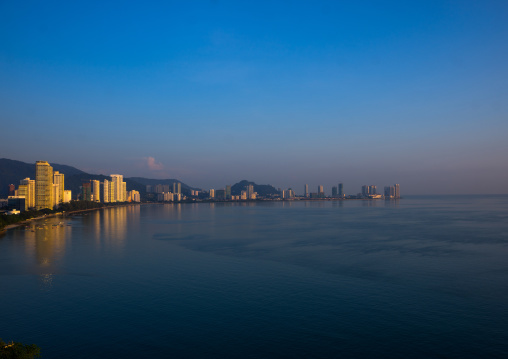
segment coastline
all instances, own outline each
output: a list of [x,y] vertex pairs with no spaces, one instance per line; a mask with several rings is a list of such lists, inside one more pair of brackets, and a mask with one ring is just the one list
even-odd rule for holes
[[60,216],[65,217],[74,215],[79,213],[88,212],[105,209],[106,208],[122,207],[126,206],[139,205],[143,203],[131,203],[121,204],[113,206],[108,206],[79,210],[75,210],[67,212],[60,212],[52,213],[45,215],[28,219],[17,223],[8,225],[0,229],[0,235],[4,234],[8,230],[23,226],[28,224],[34,221]]
[[[109,208],[138,205],[149,204],[163,204],[194,203],[245,203],[273,201],[287,202],[298,201],[338,201],[361,200],[379,200],[381,199],[361,198],[332,198],[328,197],[324,198],[308,198],[296,197],[298,198],[286,199],[269,199],[241,200],[209,200],[191,201],[169,202],[134,202],[110,206],[106,206],[79,210],[75,210],[67,212],[60,212],[52,213],[37,217],[32,218],[12,224],[6,226],[0,229],[0,236],[8,230],[23,226],[35,221],[60,216],[64,217],[87,212]],[[384,199],[387,200],[395,200],[393,199]]]

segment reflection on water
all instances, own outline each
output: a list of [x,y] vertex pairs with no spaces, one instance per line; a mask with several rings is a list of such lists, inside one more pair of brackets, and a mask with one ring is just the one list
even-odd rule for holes
[[[112,208],[38,223],[41,228],[10,230],[0,241],[0,307],[9,309],[0,313],[0,322],[13,337],[32,338],[52,358],[67,358],[70,351],[74,358],[161,357],[170,350],[175,357],[244,357],[249,352],[254,357],[363,357],[426,358],[439,356],[460,358],[507,357],[508,325],[507,314],[508,196],[500,197],[409,198],[398,201],[313,201],[237,203],[159,204]],[[91,333],[102,340],[84,343]],[[52,226],[62,220],[65,226]]]
[[24,270],[29,270],[38,274],[41,291],[50,291],[54,283],[55,275],[64,272],[64,262],[67,255],[66,251],[83,246],[97,250],[105,249],[112,253],[121,253],[127,234],[128,223],[134,231],[139,225],[140,205],[109,208],[95,211],[87,212],[73,216],[61,217],[55,217],[32,222],[27,226],[14,229],[9,233],[15,241],[11,243],[13,247],[23,246],[23,250],[25,254],[23,258],[27,260]]
[[96,249],[107,248],[118,251],[123,248],[127,232],[127,226],[129,221],[134,219],[133,224],[138,223],[139,219],[140,208],[137,204],[136,206],[122,206],[94,211],[83,216],[84,231],[89,239],[94,239]]
[[24,230],[19,229],[16,231],[21,237],[22,233],[25,240],[25,251],[30,257],[34,258],[38,269],[40,286],[41,290],[47,291],[51,289],[52,279],[53,274],[58,267],[60,262],[65,255],[66,243],[71,234],[71,228],[64,225],[60,220],[62,218],[52,218],[52,219],[33,223]]

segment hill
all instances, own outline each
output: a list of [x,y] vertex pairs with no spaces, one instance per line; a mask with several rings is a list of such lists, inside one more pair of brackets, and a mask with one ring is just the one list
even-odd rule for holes
[[277,189],[270,185],[259,185],[253,182],[250,182],[246,180],[242,180],[231,187],[231,194],[237,196],[235,195],[240,195],[242,191],[246,189],[247,185],[253,185],[254,187],[254,191],[258,193],[258,195],[264,197],[268,197],[279,194],[279,191]]

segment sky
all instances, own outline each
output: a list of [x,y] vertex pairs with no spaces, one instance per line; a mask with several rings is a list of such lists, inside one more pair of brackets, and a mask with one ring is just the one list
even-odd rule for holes
[[261,1],[153,1],[149,3],[122,1],[22,1],[0,2],[0,157],[29,162],[40,160],[70,165],[91,173],[178,179],[189,185],[205,189],[220,188],[244,179],[302,192],[306,182],[314,192],[321,184],[329,194],[333,185],[343,182],[345,194],[357,194],[364,184],[382,187],[399,182],[402,194],[508,194],[508,1]]

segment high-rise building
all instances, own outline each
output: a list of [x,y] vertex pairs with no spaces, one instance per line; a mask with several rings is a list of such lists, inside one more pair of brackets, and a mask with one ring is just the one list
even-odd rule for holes
[[104,203],[108,203],[111,202],[110,195],[110,184],[111,182],[105,179],[104,178],[103,185],[103,201]]
[[181,183],[179,182],[174,182],[173,185],[173,193],[181,193]]
[[307,184],[305,184],[304,191],[304,195],[307,199],[309,196],[309,185]]
[[83,183],[82,184],[82,200],[85,201],[91,201],[92,197],[91,188],[91,183],[89,182],[85,182]]
[[376,195],[377,193],[377,186],[373,185],[370,185],[369,188],[369,194],[372,195]]
[[20,181],[20,185],[23,185],[27,187],[26,190],[25,195],[27,208],[34,208],[35,206],[35,180],[32,180],[28,177]]
[[210,189],[209,192],[209,197],[213,199],[214,197],[215,199],[215,189]]
[[399,184],[396,184],[394,185],[395,189],[395,198],[400,198],[400,188]]
[[343,184],[344,183],[339,183],[338,186],[338,195],[341,199],[342,198],[344,197]]
[[[25,198],[24,209],[22,210],[27,210],[28,208],[28,185],[21,185],[21,184],[18,186],[17,197],[21,197]],[[10,197],[12,197],[11,195]]]
[[152,193],[152,186],[150,185],[146,185],[146,192],[148,193]]
[[338,191],[336,186],[333,186],[332,189],[332,197],[337,197],[338,195]]
[[126,183],[124,180],[122,183],[122,202],[128,201],[127,200],[127,190]]
[[109,184],[109,189],[108,187],[109,192],[108,197],[109,195],[110,202],[115,202],[115,198],[116,194],[115,187],[111,181]]
[[63,202],[64,192],[64,175],[63,173],[59,173],[59,171],[55,171],[53,177],[53,183],[58,185],[54,189],[58,192],[53,196],[56,200],[55,205],[57,205]]
[[362,188],[362,196],[364,197],[368,197],[369,193],[370,195],[369,191],[370,187],[367,185],[363,185]]
[[60,203],[59,200],[60,191],[59,190],[59,184],[57,184],[53,183],[52,198],[52,200],[54,207],[58,207]]
[[393,186],[385,186],[384,189],[384,194],[385,198],[394,198],[395,196],[395,187]]
[[231,192],[231,185],[226,185],[226,198],[227,200],[231,200],[232,197]]
[[324,198],[325,196],[324,191],[324,187],[321,185],[319,185],[318,188],[318,197],[320,198]]
[[53,209],[54,205],[53,200],[53,169],[47,161],[36,161],[35,198],[35,206],[37,210],[48,208],[49,209]]
[[250,184],[246,186],[247,197],[249,200],[252,196],[254,192],[254,186],[251,184]]
[[110,176],[112,180],[111,182],[112,182],[110,187],[113,187],[113,197],[109,199],[112,202],[124,202],[124,196],[123,179],[123,175],[115,174],[110,175]]
[[96,202],[100,202],[100,181],[96,180],[92,180],[92,187],[93,201]]
[[295,197],[295,193],[293,189],[292,191],[292,188],[289,188],[287,191],[287,198],[291,199]]
[[8,196],[15,196],[15,186],[14,184],[10,184],[9,186],[8,184]]

